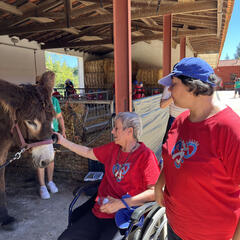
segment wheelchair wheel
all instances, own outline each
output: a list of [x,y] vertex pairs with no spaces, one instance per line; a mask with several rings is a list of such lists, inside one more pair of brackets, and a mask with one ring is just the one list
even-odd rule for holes
[[153,215],[151,220],[148,224],[144,232],[142,240],[166,240],[167,238],[167,220],[165,214],[165,208],[162,207]]

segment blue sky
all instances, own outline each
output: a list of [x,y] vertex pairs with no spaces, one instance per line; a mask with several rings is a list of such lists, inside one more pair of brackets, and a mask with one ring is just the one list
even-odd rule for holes
[[51,55],[54,61],[60,61],[62,63],[65,61],[68,66],[73,68],[78,66],[78,58],[76,57],[71,56],[63,54],[58,54],[50,52],[46,52]]
[[236,51],[236,49],[240,41],[240,30],[239,32],[240,25],[239,27],[240,21],[240,0],[235,0],[234,7],[229,25],[227,34],[222,52],[221,56],[221,60],[225,59],[227,53],[230,59],[234,59],[234,55]]

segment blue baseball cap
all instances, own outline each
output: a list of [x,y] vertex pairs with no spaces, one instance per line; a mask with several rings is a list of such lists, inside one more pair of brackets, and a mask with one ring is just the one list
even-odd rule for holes
[[176,75],[176,77],[181,75],[201,80],[203,82],[211,84],[213,87],[216,84],[210,81],[209,80],[209,76],[214,73],[214,71],[210,65],[205,61],[199,58],[194,57],[191,57],[187,58],[183,58],[180,62],[175,65],[172,72],[168,75],[159,80],[158,83],[163,85],[166,86],[171,86],[172,82],[172,77]]

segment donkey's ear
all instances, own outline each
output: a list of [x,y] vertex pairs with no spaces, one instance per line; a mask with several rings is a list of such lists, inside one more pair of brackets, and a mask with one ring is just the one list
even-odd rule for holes
[[10,111],[19,107],[24,100],[24,96],[23,92],[22,87],[16,85],[0,79],[0,103],[6,111]]
[[42,75],[38,81],[38,85],[45,89],[45,90],[49,95],[50,96],[51,96],[55,81],[55,76],[54,72],[50,71],[48,71],[46,72]]

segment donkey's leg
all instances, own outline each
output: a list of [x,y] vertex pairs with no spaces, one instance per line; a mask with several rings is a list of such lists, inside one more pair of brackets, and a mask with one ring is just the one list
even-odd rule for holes
[[[4,168],[0,170],[0,224],[7,230],[14,230],[16,226],[14,218],[8,215],[6,200],[5,187],[5,168]],[[0,148],[5,150],[2,152],[0,152],[0,165],[2,165],[6,160],[7,155],[10,144],[6,145],[8,146],[0,146],[2,147]]]

